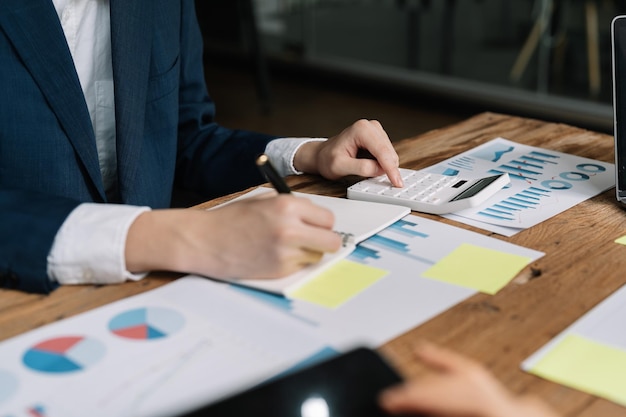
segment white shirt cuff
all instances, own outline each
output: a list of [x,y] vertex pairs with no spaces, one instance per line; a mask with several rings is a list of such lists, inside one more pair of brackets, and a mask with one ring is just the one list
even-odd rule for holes
[[274,164],[276,169],[281,176],[296,175],[304,173],[296,170],[294,166],[294,161],[295,155],[299,148],[306,143],[314,141],[323,141],[328,140],[325,138],[281,138],[273,140],[267,144],[265,152]]
[[136,218],[142,213],[150,210],[151,208],[125,205],[84,203],[74,209],[67,218],[57,233],[48,257],[48,276],[61,284],[104,284],[119,283],[128,280],[139,280],[147,274],[133,274],[126,270],[125,257],[125,243],[129,228]]

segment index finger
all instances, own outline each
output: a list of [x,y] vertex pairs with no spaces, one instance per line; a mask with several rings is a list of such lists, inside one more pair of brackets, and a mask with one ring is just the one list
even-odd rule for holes
[[374,120],[375,121],[370,121],[374,135],[372,136],[376,140],[367,140],[361,143],[364,149],[368,151],[375,159],[388,177],[394,187],[403,187],[403,181],[399,169],[399,158],[388,136],[379,122]]

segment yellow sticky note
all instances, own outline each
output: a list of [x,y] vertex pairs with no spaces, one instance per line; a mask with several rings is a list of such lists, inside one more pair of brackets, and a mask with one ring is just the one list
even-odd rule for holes
[[602,344],[574,334],[570,334],[565,337],[542,358],[530,371],[532,373],[543,378],[613,401],[626,407],[626,351]]
[[614,242],[619,244],[626,245],[626,236],[623,236],[619,238],[614,241]]
[[468,244],[462,244],[422,274],[423,277],[429,278],[462,286],[472,288],[485,293],[494,294],[502,288],[513,278],[532,260],[531,258]]
[[377,281],[388,273],[388,271],[347,260],[341,260],[321,273],[317,276],[288,295],[297,299],[308,301],[315,304],[330,308],[336,308]]

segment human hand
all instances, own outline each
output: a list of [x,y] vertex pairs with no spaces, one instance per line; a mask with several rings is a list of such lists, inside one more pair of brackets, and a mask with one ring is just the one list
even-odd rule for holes
[[[330,138],[326,141],[320,141],[305,143],[297,152],[294,159],[294,166],[300,171],[319,174],[329,179],[334,180],[349,175],[358,175],[364,177],[371,177],[386,174],[394,186],[402,188],[403,182],[398,168],[399,158],[389,138],[379,122],[375,120],[359,120],[335,136]],[[375,159],[356,158],[360,149],[369,152]]]
[[331,211],[316,205],[307,199],[284,194],[278,195],[270,193],[259,197],[243,199],[209,211],[192,209],[182,210],[156,210],[141,214],[132,225],[127,236],[126,249],[127,269],[132,272],[160,270],[199,274],[216,278],[254,278],[258,279],[282,277],[299,270],[304,266],[319,261],[324,253],[337,251],[341,245],[341,237],[332,231],[334,217]]
[[559,417],[548,406],[535,398],[515,396],[504,387],[489,371],[476,362],[446,349],[425,342],[416,350],[416,356],[429,368],[429,373],[425,376],[388,389],[381,394],[379,401],[382,408],[392,414],[409,413],[443,417]]

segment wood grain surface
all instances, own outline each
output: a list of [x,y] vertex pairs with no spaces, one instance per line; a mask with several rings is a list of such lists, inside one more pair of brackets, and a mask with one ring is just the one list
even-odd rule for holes
[[[626,213],[618,206],[612,189],[509,238],[435,216],[416,214],[544,252],[545,256],[530,265],[496,295],[477,294],[422,325],[385,344],[379,349],[408,377],[422,372],[420,364],[413,360],[412,349],[418,341],[426,339],[454,349],[480,361],[514,392],[539,395],[565,416],[626,416],[626,408],[584,393],[539,378],[521,371],[520,363],[561,331],[626,282],[626,247],[614,243],[615,239],[626,234]],[[400,157],[402,168],[424,168],[498,137],[521,143],[608,162],[614,162],[613,137],[566,125],[491,113],[482,113],[463,122],[394,143]],[[179,275],[167,273],[153,273],[141,281],[108,286],[70,286],[60,288],[48,296],[28,294],[0,289],[0,340],[117,300],[155,288],[176,279]],[[288,177],[288,184],[296,191],[345,197],[346,187],[358,179],[350,177],[338,182],[327,181],[316,176],[305,175]],[[195,208],[205,208],[231,199],[232,195],[208,202]]]

